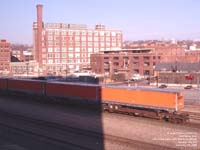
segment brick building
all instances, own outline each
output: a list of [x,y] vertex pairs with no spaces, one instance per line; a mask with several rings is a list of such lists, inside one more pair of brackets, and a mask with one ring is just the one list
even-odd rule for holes
[[86,25],[76,24],[52,23],[44,23],[42,17],[42,11],[43,5],[37,5],[37,22],[33,22],[34,42],[34,53],[35,59],[39,64],[40,69],[45,73],[63,74],[67,71],[72,71],[79,70],[90,65],[90,54],[97,53],[101,51],[107,50],[122,49],[122,32],[119,30],[112,30],[106,29],[104,25],[96,25],[94,29],[89,29]]
[[9,74],[10,69],[10,65],[11,53],[10,55],[11,51],[10,43],[5,40],[0,40],[0,74],[3,75]]
[[35,58],[33,58],[32,50],[12,50],[11,53],[12,57],[12,61],[15,62],[21,61],[22,62],[27,61],[31,61]]
[[124,49],[116,51],[106,51],[96,54],[92,54],[91,57],[91,63],[92,71],[98,74],[109,74],[111,75],[115,73],[123,71],[127,72],[129,77],[134,74],[139,74],[145,76],[150,76],[154,74],[154,69],[156,62],[160,62],[161,58],[160,56],[155,54],[154,49],[143,48],[145,49]]
[[174,61],[181,62],[191,62],[189,63],[195,62],[199,62],[200,58],[200,50],[189,50],[184,48],[184,47],[177,45],[166,45],[164,46],[156,46],[152,47],[154,48],[156,53],[161,56],[162,63],[163,62],[176,62]]
[[10,73],[12,76],[19,77],[33,77],[42,75],[41,71],[40,73],[38,67],[38,63],[34,61],[30,61],[28,62],[11,62],[10,65]]
[[11,51],[11,55],[13,58],[12,57],[13,60],[11,61],[23,61],[24,57],[23,55],[23,51],[21,50],[15,50],[15,49]]

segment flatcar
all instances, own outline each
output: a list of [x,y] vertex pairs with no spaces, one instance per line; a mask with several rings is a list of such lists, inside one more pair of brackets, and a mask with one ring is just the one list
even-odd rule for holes
[[70,100],[77,102],[83,102],[89,105],[94,104],[101,104],[103,111],[124,113],[137,116],[141,116],[146,117],[158,119],[163,119],[171,122],[182,123],[186,122],[189,119],[188,114],[182,113],[180,111],[184,106],[184,99],[183,95],[180,91],[176,90],[155,89],[137,88],[124,87],[104,86],[97,85],[93,84],[60,82],[49,81],[45,81],[22,79],[0,79],[0,90],[3,91],[35,95],[44,97],[49,98],[53,100],[62,98],[66,102]]

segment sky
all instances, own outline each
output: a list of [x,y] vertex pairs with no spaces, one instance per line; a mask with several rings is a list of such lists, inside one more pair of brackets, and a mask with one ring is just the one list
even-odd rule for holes
[[200,40],[200,0],[97,0],[27,0],[1,0],[0,7],[0,39],[6,39],[12,43],[21,44],[33,44],[33,37],[32,26],[34,21],[36,21],[36,4],[43,4],[43,22],[71,23],[80,24],[85,24],[90,28],[94,28],[95,24],[104,24],[109,29],[118,29],[122,31],[124,40],[137,40],[168,39],[187,40],[191,39],[196,40]]

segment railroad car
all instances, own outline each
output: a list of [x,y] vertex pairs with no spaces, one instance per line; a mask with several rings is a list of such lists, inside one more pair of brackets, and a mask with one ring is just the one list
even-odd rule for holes
[[7,79],[7,87],[8,91],[14,92],[18,92],[30,94],[43,95],[44,95],[45,91],[45,82],[43,81],[34,80],[24,79]]
[[65,82],[47,82],[46,85],[46,95],[49,96],[59,97],[64,98],[64,97],[72,99],[87,101],[89,101],[92,103],[98,103],[100,98],[99,97],[99,92],[100,86],[98,85],[90,84],[86,84]]
[[5,90],[3,91],[7,90],[7,79],[5,78],[0,78],[0,90]]
[[122,104],[132,106],[147,108],[151,108],[155,109],[171,111],[177,111],[181,110],[184,106],[183,95],[180,91],[176,90],[165,90],[142,88],[137,88],[123,87],[125,88],[119,87],[102,87],[102,88],[101,92],[103,101],[104,101],[115,104],[119,103]]
[[152,118],[159,119],[164,119],[173,122],[177,122],[179,123],[187,121],[189,115],[185,114],[179,112],[184,106],[183,94],[178,90],[166,90],[141,88],[119,87],[102,87],[101,92],[101,96],[103,103],[103,109],[110,112],[121,112],[128,113],[134,115]]

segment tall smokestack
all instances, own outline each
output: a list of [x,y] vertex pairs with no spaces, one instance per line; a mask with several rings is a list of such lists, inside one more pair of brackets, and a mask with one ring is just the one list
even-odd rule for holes
[[43,5],[40,5],[40,4],[36,6],[37,10],[37,45],[36,60],[38,61],[40,68],[42,65],[42,30],[43,26],[42,13]]

